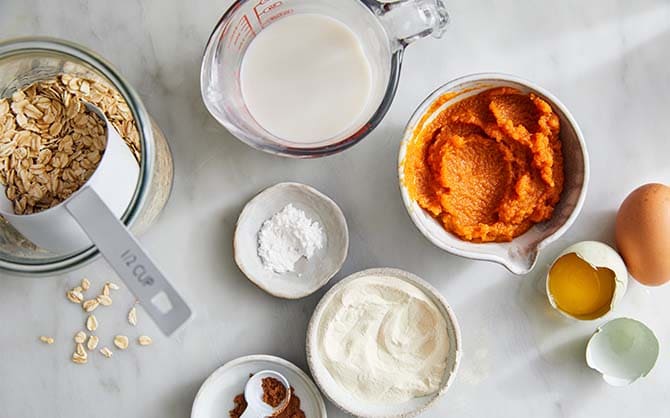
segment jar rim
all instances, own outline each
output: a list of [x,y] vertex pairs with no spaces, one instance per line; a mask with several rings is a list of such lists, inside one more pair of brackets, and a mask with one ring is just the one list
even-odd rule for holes
[[[107,60],[85,47],[75,43],[61,39],[50,37],[20,37],[0,41],[0,60],[15,55],[39,52],[51,53],[68,57],[76,61],[81,62],[103,76],[118,92],[125,100],[135,121],[138,130],[141,148],[140,170],[138,183],[133,197],[121,220],[127,226],[132,226],[139,216],[140,210],[145,204],[148,198],[147,191],[152,180],[155,150],[151,123],[151,119],[139,96],[131,86]],[[0,258],[0,269],[10,273],[22,275],[36,275],[58,274],[81,266],[95,259],[99,254],[98,249],[93,245],[77,253],[32,261]]]

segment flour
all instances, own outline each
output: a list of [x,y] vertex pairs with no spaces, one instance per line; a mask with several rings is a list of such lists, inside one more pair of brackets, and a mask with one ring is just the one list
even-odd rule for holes
[[318,326],[318,348],[322,362],[335,382],[356,398],[369,402],[392,404],[436,393],[444,380],[449,352],[449,337],[447,320],[438,307],[423,291],[414,285],[393,276],[374,275],[356,279],[347,283],[329,298]]
[[265,268],[281,274],[294,271],[296,262],[302,258],[310,259],[318,249],[324,248],[325,236],[320,224],[307,217],[304,211],[296,208],[291,204],[289,204],[280,211],[264,222],[258,233],[258,254]]

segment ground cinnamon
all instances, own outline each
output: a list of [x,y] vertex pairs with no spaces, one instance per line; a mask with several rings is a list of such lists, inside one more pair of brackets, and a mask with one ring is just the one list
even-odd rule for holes
[[[295,395],[294,388],[291,387],[291,394],[289,403],[285,410],[273,417],[274,418],[307,418],[304,412],[301,408],[301,401],[299,397]],[[247,407],[247,403],[244,397],[244,394],[239,394],[234,399],[234,409],[230,410],[229,413],[230,418],[240,418],[246,409]]]
[[276,408],[282,404],[286,398],[287,394],[287,391],[283,384],[278,380],[271,377],[267,377],[262,379],[263,398],[263,402],[264,402],[274,408]]
[[229,413],[230,418],[240,418],[243,413],[246,409],[248,405],[244,396],[244,394],[238,394],[234,399],[234,407]]

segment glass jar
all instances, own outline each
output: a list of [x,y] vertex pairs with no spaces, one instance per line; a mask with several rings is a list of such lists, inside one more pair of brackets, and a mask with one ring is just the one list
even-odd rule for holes
[[[134,120],[139,136],[139,153],[140,175],[133,199],[120,220],[136,234],[141,234],[155,221],[165,206],[170,195],[173,179],[173,162],[168,144],[162,132],[152,120],[136,92],[107,61],[96,54],[78,45],[58,39],[33,37],[7,40],[0,43],[0,98],[8,97],[14,92],[37,81],[54,78],[60,74],[69,74],[107,84],[124,99]],[[100,254],[94,246],[72,254],[53,254],[32,244],[0,217],[0,269],[14,274],[41,275],[57,274],[80,267],[96,258]]]

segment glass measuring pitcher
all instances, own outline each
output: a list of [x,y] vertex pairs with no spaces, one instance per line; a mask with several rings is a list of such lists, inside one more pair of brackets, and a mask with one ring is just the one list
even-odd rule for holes
[[[209,40],[204,55],[201,70],[201,91],[204,102],[210,113],[235,136],[252,147],[274,154],[300,158],[321,157],[341,151],[355,144],[372,131],[380,122],[387,112],[397,89],[403,53],[406,46],[418,39],[431,35],[440,38],[448,22],[448,15],[442,0],[401,0],[384,2],[371,0],[237,0],[220,19]],[[307,143],[299,143],[273,135],[255,120],[245,103],[242,91],[240,73],[245,52],[254,38],[271,24],[292,15],[309,13],[322,15],[333,18],[347,26],[358,38],[364,53],[370,64],[372,85],[365,107],[358,118],[352,121],[350,128],[330,138],[320,139]],[[268,76],[272,76],[272,68],[267,68]]]

